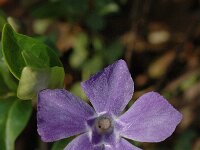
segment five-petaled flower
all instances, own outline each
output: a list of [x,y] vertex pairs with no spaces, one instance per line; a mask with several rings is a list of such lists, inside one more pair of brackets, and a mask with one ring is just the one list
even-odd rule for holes
[[81,134],[68,144],[65,150],[138,150],[141,148],[138,148],[129,143],[125,138],[143,142],[159,142],[164,140],[172,134],[182,118],[182,115],[160,95],[155,92],[150,92],[143,95],[133,104],[129,110],[122,114],[122,112],[132,97],[134,89],[134,84],[125,61],[119,59],[118,61],[104,69],[103,71],[94,75],[88,80],[82,83],[82,88],[92,104],[94,109],[85,102],[64,89],[59,89],[51,90],[47,89],[40,92],[38,96],[38,111],[37,116],[38,132],[44,142],[50,142],[76,135]]

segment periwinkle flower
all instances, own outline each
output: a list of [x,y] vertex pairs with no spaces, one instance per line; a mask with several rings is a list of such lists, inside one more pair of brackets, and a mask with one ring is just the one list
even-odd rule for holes
[[92,104],[94,109],[85,102],[64,89],[59,89],[51,90],[47,89],[40,92],[38,96],[38,112],[37,114],[38,132],[44,142],[50,142],[65,138],[79,134],[73,141],[69,143],[65,150],[138,150],[141,148],[138,148],[129,143],[125,138],[143,142],[159,142],[164,140],[172,134],[182,118],[182,115],[160,95],[155,92],[149,92],[140,97],[131,107],[129,110],[122,114],[122,112],[132,97],[134,89],[134,84],[126,64],[124,60],[118,60],[118,61],[104,69],[103,71],[96,74],[86,81],[82,83],[82,88]]

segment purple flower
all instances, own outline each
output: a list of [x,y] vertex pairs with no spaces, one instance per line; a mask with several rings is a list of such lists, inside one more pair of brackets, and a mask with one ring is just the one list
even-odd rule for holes
[[172,134],[182,118],[182,115],[160,95],[155,92],[150,92],[143,95],[133,104],[129,110],[124,113],[122,113],[132,96],[134,89],[134,84],[126,64],[124,60],[119,60],[102,71],[93,76],[88,80],[82,83],[82,88],[92,104],[94,109],[82,100],[64,89],[46,90],[41,91],[38,96],[38,111],[37,116],[38,128],[38,132],[44,142],[50,142],[65,138],[79,134],[64,150],[138,150],[141,148],[138,148],[129,143],[125,138],[143,142],[159,142],[164,140]]

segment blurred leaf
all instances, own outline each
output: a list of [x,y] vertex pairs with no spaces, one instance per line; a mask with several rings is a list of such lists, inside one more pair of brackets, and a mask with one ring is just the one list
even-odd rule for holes
[[56,67],[58,66],[50,68],[50,78],[48,84],[48,88],[52,89],[59,88],[63,88],[64,84],[65,73],[63,67]]
[[50,19],[36,19],[35,21],[34,19],[33,28],[34,32],[37,34],[44,34],[46,30],[47,30],[49,25],[50,25],[51,21]]
[[0,101],[0,132],[1,132],[0,136],[0,140],[1,150],[14,150],[14,146],[16,138],[18,137],[25,127],[26,126],[31,115],[32,110],[31,101],[20,101],[19,99],[12,97],[12,98],[1,100]]
[[200,73],[199,72],[195,72],[189,76],[187,80],[183,80],[185,81],[181,82],[180,87],[181,90],[184,91],[188,90],[190,88],[197,83],[197,82],[200,78]]
[[[43,89],[48,88],[52,89],[57,88],[63,88],[64,78],[65,75],[64,70],[62,67],[43,68],[36,68],[26,67],[22,70],[22,74],[20,79],[19,84],[17,91],[17,95],[20,99],[27,100],[32,99],[36,97],[38,92]],[[58,76],[59,74],[59,78]]]
[[105,25],[105,21],[103,17],[104,16],[102,16],[95,12],[93,12],[89,14],[88,15],[86,19],[86,24],[91,30],[95,31],[102,30],[103,29]]
[[119,11],[119,7],[116,3],[112,2],[114,3],[110,3],[106,5],[100,10],[100,14],[102,15],[106,15],[112,13],[118,12]]
[[175,146],[175,150],[190,150],[192,148],[192,144],[193,140],[197,135],[197,133],[195,131],[191,130],[187,130],[181,134],[180,137],[177,142]]
[[6,16],[2,10],[0,10],[0,33],[2,30],[4,25],[7,21],[6,20]]
[[0,59],[3,59],[2,46],[0,42]]
[[94,49],[98,51],[103,49],[103,45],[104,47],[102,40],[101,41],[100,37],[96,36],[92,38],[92,42]]
[[103,61],[101,57],[101,56],[96,54],[93,58],[89,59],[84,65],[82,73],[82,78],[83,80],[87,80],[90,76],[96,73],[102,69],[103,67]]
[[85,33],[81,33],[77,35],[75,40],[73,52],[71,56],[70,57],[70,65],[75,68],[79,68],[83,63],[86,59],[88,55],[88,49],[87,51],[88,45],[88,38],[86,34]]
[[[33,66],[39,66],[38,63],[42,66],[44,67],[47,65],[50,67],[58,66],[62,66],[62,65],[59,59],[52,49],[51,49],[47,46],[41,42],[30,37],[20,34],[16,33],[9,24],[6,24],[3,29],[2,38],[2,45],[4,57],[7,63],[12,74],[18,79],[20,78],[22,70],[27,64]],[[36,59],[37,57],[37,61],[33,61],[33,59]]]
[[74,0],[58,0],[56,1],[48,1],[38,6],[32,11],[32,15],[35,17],[40,18],[44,18],[61,17],[66,17],[75,18],[81,16],[86,12],[88,8],[87,3],[86,1]]
[[45,3],[41,4],[34,9],[33,8],[32,14],[34,17],[41,18],[47,18],[56,17],[64,15],[66,15],[67,12],[65,10],[65,5],[63,5],[63,2],[58,1],[54,2],[48,1]]
[[122,44],[117,41],[116,41],[112,43],[107,47],[105,48],[107,49],[105,49],[103,54],[105,59],[108,64],[114,63],[113,62],[121,57],[122,57],[123,52],[123,48]]
[[69,137],[69,138],[57,141],[58,142],[55,142],[51,150],[63,150],[68,144],[69,143],[71,142],[74,137]]
[[75,82],[77,83],[74,83],[70,90],[73,94],[85,100],[87,98],[85,94],[82,89],[81,84],[80,82]]
[[116,12],[119,10],[119,7],[116,1],[112,0],[94,0],[95,8],[98,13],[102,15],[105,15]]

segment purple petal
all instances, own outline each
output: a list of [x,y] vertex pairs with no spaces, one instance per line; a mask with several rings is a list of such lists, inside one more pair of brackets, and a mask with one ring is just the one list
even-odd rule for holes
[[38,109],[37,118],[38,132],[41,137],[43,141],[49,142],[57,140],[85,132],[86,130],[86,120],[90,117],[94,115],[94,110],[86,103],[73,95],[67,91],[63,89],[56,89],[54,90],[44,90],[39,93],[38,98]]
[[123,110],[131,98],[134,90],[134,84],[132,79],[125,61],[124,60],[120,60],[109,66],[102,71],[93,76],[88,80],[84,82],[82,82],[82,87],[88,97],[93,105],[97,113],[100,113],[105,111],[108,112],[112,113],[115,115],[119,115]]
[[120,132],[121,136],[142,142],[159,142],[164,140],[171,135],[174,131],[176,127],[180,122],[182,118],[182,114],[180,113],[170,104],[168,102],[166,99],[157,93],[153,92],[149,92],[140,97],[133,105],[128,111],[119,118],[120,122],[124,124],[124,129]]
[[105,150],[142,150],[140,148],[136,147],[124,139],[122,138],[121,137],[120,141],[115,147],[105,146]]
[[104,150],[103,145],[97,146],[96,146],[92,144],[91,143],[87,134],[85,134],[87,133],[83,134],[75,138],[73,141],[68,144],[68,146],[63,150]]

